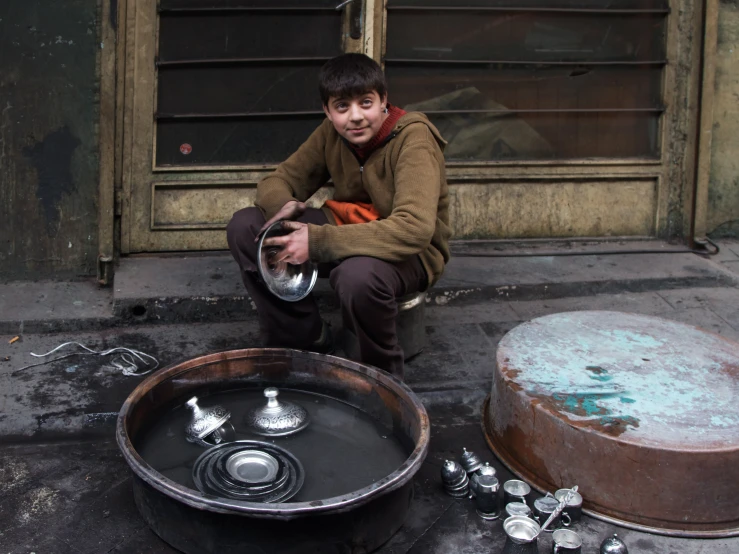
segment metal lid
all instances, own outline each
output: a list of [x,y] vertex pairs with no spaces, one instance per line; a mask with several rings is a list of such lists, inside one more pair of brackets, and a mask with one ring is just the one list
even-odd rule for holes
[[249,484],[270,483],[276,479],[278,472],[280,468],[278,460],[273,456],[266,452],[258,450],[241,450],[228,457],[225,466],[227,472],[232,478]]
[[224,423],[230,419],[231,413],[221,406],[215,406],[203,409],[198,406],[198,397],[192,397],[185,403],[193,412],[191,420],[185,431],[187,440],[191,442],[202,439],[221,427]]
[[196,488],[202,493],[218,497],[251,502],[270,503],[284,502],[296,494],[302,486],[305,476],[305,472],[299,460],[287,450],[277,445],[259,441],[242,440],[215,446],[201,454],[193,465],[192,476]]
[[278,401],[279,390],[275,387],[269,387],[264,390],[264,395],[268,400],[266,405],[248,412],[245,420],[255,433],[265,436],[283,436],[295,433],[305,428],[309,423],[309,415],[303,407],[288,401]]
[[491,466],[489,462],[484,462],[486,463],[475,472],[481,476],[486,475],[492,476],[496,476],[497,472],[495,468]]
[[466,450],[466,448],[463,448],[463,452],[460,461],[460,463],[464,469],[468,473],[472,473],[478,470],[482,466],[482,462],[478,456],[472,452]]
[[451,486],[456,485],[464,481],[466,474],[460,465],[452,460],[445,460],[441,472],[441,476],[444,483]]
[[600,554],[628,554],[628,549],[624,542],[615,534],[611,537],[609,537],[604,540],[600,547]]

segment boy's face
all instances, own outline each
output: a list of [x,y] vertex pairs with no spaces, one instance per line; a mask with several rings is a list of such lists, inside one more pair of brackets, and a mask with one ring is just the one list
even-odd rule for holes
[[354,145],[360,147],[365,146],[378,132],[386,117],[384,112],[386,105],[386,97],[381,97],[375,90],[358,96],[347,98],[330,97],[327,105],[323,107],[326,115],[340,135]]

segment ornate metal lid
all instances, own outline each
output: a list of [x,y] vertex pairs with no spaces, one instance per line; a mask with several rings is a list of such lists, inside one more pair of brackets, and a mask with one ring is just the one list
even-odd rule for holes
[[193,442],[202,439],[221,427],[224,423],[230,419],[231,413],[220,405],[202,409],[197,405],[198,397],[193,397],[185,403],[193,411],[191,421],[186,428],[186,437],[188,441]]
[[463,452],[460,461],[460,463],[464,469],[468,474],[476,471],[482,466],[482,462],[478,456],[465,448],[463,448]]
[[292,434],[302,430],[309,424],[309,415],[303,407],[288,401],[278,401],[279,390],[275,387],[269,387],[264,390],[264,395],[268,400],[266,405],[248,412],[245,420],[255,433],[265,436],[283,436]]
[[600,554],[628,554],[628,550],[625,544],[615,533],[612,537],[609,537],[604,540],[600,547]]
[[466,474],[461,466],[452,460],[445,460],[441,472],[442,481],[447,485],[455,485],[463,481]]
[[491,466],[489,462],[486,462],[475,472],[481,476],[486,475],[492,476],[496,476],[497,472],[495,468]]

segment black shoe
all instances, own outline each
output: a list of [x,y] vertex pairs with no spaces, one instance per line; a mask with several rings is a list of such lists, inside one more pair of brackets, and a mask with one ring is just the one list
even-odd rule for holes
[[324,320],[321,335],[318,340],[309,347],[309,350],[313,352],[330,355],[335,353],[335,344],[333,334],[330,325]]

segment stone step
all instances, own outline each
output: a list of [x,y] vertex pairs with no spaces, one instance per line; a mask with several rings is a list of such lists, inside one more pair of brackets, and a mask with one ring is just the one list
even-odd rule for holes
[[[673,288],[737,286],[737,275],[710,258],[684,252],[685,247],[645,240],[616,242],[590,241],[469,241],[454,244],[455,254],[440,281],[429,291],[427,302],[436,305],[460,305],[493,298],[527,299],[558,298],[620,292],[637,292]],[[92,279],[73,282],[20,282],[0,284],[0,334],[75,331],[134,324],[243,321],[255,317],[256,311],[242,284],[236,264],[228,254],[219,252],[206,254],[134,256],[122,258],[116,270],[113,287],[101,288]],[[326,280],[318,280],[315,293],[322,310],[335,310],[337,304]],[[603,251],[620,253],[606,256]]]

